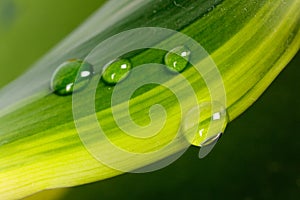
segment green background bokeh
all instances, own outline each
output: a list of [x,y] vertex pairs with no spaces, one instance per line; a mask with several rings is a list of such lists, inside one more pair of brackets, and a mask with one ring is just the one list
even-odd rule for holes
[[[300,199],[300,92],[300,53],[298,53],[292,61],[257,102],[242,115],[228,126],[225,134],[210,155],[204,159],[198,159],[198,148],[192,147],[186,152],[184,156],[168,167],[155,172],[144,174],[127,174],[96,183],[69,189],[61,189],[35,195],[30,199],[51,199],[55,200],[84,199],[162,199],[241,199],[245,200],[258,199]],[[0,88],[20,75],[32,64],[66,36],[103,3],[99,0],[25,0],[0,0]]]

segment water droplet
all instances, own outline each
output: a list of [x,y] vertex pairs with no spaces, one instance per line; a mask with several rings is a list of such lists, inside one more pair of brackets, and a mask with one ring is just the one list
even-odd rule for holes
[[191,52],[190,51],[187,47],[181,46],[175,48],[166,54],[165,59],[165,63],[167,67],[171,70],[176,72],[180,72],[184,70],[188,64],[189,62]]
[[113,62],[104,67],[102,77],[105,82],[109,84],[116,84],[120,81],[127,77],[131,69],[131,64],[129,60],[125,59],[122,59],[114,61]]
[[[190,110],[184,120],[183,126],[183,130],[188,136],[188,140],[193,143],[201,147],[199,154],[199,158],[203,158],[211,152],[213,148],[222,135],[226,127],[228,121],[227,114],[226,110],[224,106],[217,102],[204,102]],[[198,130],[196,133],[191,133],[190,130]],[[197,123],[195,119],[200,119]],[[195,128],[196,125],[196,129]]]
[[[54,73],[52,77],[51,84],[51,90],[58,95],[62,95],[60,96],[72,94],[72,92],[77,91],[81,89],[87,85],[92,77],[94,72],[93,67],[92,65],[88,63],[78,59],[71,59],[61,64]],[[77,76],[79,76],[77,82],[76,89],[74,89],[74,86]]]

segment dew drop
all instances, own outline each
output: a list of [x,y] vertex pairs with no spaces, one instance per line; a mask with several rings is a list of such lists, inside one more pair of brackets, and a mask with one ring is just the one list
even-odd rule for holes
[[122,59],[114,61],[113,62],[104,67],[102,75],[103,80],[107,83],[110,84],[116,84],[120,81],[127,77],[132,67],[130,61],[126,59]]
[[[94,72],[93,67],[92,65],[88,63],[78,59],[71,59],[61,64],[54,73],[51,80],[51,90],[56,94],[62,96],[71,94],[74,92],[79,90],[88,85],[92,77]],[[76,89],[74,89],[75,80],[77,82],[76,85]]]
[[183,46],[180,46],[173,49],[165,55],[165,58],[164,58],[166,66],[171,70],[177,72],[182,72],[187,66],[188,65],[191,53],[189,49],[187,47]]
[[[227,111],[226,113],[226,108],[217,102],[204,102],[193,108],[189,111],[184,119],[182,131],[188,136],[188,140],[192,143],[197,145],[200,147],[199,158],[203,158],[211,152],[213,148],[224,132],[225,129],[228,122]],[[197,133],[191,133],[190,130],[197,130]],[[199,119],[198,123],[193,119]],[[196,116],[199,115],[201,116]]]

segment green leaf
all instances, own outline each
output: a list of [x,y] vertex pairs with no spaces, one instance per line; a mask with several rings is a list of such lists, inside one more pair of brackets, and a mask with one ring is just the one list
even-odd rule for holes
[[[6,152],[0,156],[0,199],[20,198],[44,189],[71,186],[87,183],[115,176],[121,173],[98,162],[85,148],[77,134],[72,113],[72,96],[58,96],[52,93],[49,87],[51,78],[54,71],[60,64],[71,58],[84,59],[97,44],[113,35],[132,28],[152,26],[173,29],[190,36],[201,44],[214,60],[222,76],[226,90],[228,115],[230,120],[234,119],[254,103],[300,48],[299,18],[300,2],[296,0],[284,1],[279,0],[269,1],[238,1],[228,0],[211,2],[206,0],[198,1],[128,1],[119,1],[115,0],[108,3],[83,25],[41,60],[29,71],[16,81],[0,91],[0,131],[0,152]],[[168,118],[166,125],[163,130],[164,135],[158,137],[162,145],[172,139],[174,131],[178,128],[181,118],[175,98],[167,89],[154,85],[149,85],[139,89],[132,98],[130,109],[134,121],[142,126],[149,123],[147,112],[153,102],[162,104],[172,117]],[[111,105],[110,101],[112,93],[110,87],[100,81],[95,98],[97,117],[106,130],[111,140],[120,147],[127,149],[132,149],[136,152],[147,152],[160,147],[152,144],[158,139],[136,140],[125,136],[118,130],[111,114]],[[146,63],[161,63],[165,52],[150,49],[129,55],[132,65],[136,66]],[[209,90],[203,81],[198,78],[191,67],[182,73],[197,92],[199,103],[210,100]],[[180,86],[175,77],[170,81],[170,85]],[[143,167],[127,160],[128,166]],[[90,129],[89,118],[86,118],[87,122],[84,128]],[[170,154],[178,152],[175,146]],[[199,137],[193,144],[199,144]],[[126,106],[120,102],[119,108]],[[151,159],[144,164],[151,163]],[[107,149],[108,155],[111,150]]]

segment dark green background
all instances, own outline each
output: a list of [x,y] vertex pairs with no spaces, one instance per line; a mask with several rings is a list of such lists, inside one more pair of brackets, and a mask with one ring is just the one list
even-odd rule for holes
[[[203,160],[199,160],[197,156],[199,149],[193,146],[185,153],[183,157],[168,167],[156,172],[144,174],[127,174],[97,183],[66,190],[67,192],[59,199],[194,199],[241,199],[245,200],[258,199],[300,199],[300,137],[299,133],[300,127],[300,53],[298,53],[293,60],[258,101],[241,116],[229,125],[225,134],[210,155]],[[102,1],[92,0],[25,0],[0,0],[0,87],[13,80],[75,28],[88,16],[101,5]],[[50,196],[44,198],[51,199]]]

